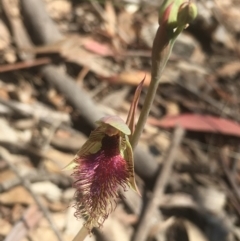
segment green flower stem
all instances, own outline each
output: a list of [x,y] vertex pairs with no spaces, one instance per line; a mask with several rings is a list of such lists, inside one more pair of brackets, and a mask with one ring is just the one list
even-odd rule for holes
[[151,109],[152,104],[160,81],[160,78],[172,51],[173,46],[175,42],[176,38],[182,30],[182,28],[177,29],[170,41],[164,25],[162,27],[160,26],[157,31],[153,44],[152,53],[152,65],[151,80],[140,116],[134,133],[130,141],[130,142],[134,150],[137,145],[140,137],[142,133]]

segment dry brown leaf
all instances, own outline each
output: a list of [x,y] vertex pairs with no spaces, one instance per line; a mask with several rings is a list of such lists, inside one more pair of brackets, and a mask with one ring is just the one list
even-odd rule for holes
[[176,102],[168,101],[166,103],[166,110],[167,108],[166,113],[168,115],[176,115],[180,114],[180,110],[179,106]]
[[130,13],[126,11],[122,11],[118,16],[118,34],[123,41],[128,45],[134,42],[136,38],[136,34],[133,27],[133,14]]
[[70,206],[67,204],[65,204],[61,202],[52,202],[54,203],[48,202],[47,205],[50,211],[55,212],[61,212],[66,211],[66,209]]
[[216,28],[216,29],[213,34],[213,40],[217,42],[218,43],[224,44],[223,45],[231,50],[234,50],[235,44],[234,44],[235,42],[230,33],[226,30],[224,26],[220,25]]
[[82,66],[86,66],[87,67],[96,74],[105,77],[109,77],[113,75],[115,73],[114,70],[116,67],[111,61],[99,56],[99,55],[91,53],[88,51],[82,48],[78,48],[74,49],[75,48],[67,50],[66,50],[61,53],[63,57],[65,57],[68,61],[76,63]]
[[10,34],[8,29],[2,20],[0,20],[0,50],[4,50],[10,45],[11,39]]
[[55,1],[49,0],[45,0],[46,4],[46,8],[48,13],[49,13],[50,17],[56,20],[59,20],[68,18],[70,16],[72,9],[71,2],[66,0],[53,0]]
[[146,75],[144,83],[144,86],[148,86],[150,83],[151,78],[151,74],[149,72],[134,70],[129,70],[131,71],[126,71],[122,72],[117,75],[112,75],[112,76],[108,78],[103,78],[113,84],[126,84],[133,85],[137,86],[141,81],[144,77]]
[[12,64],[16,62],[17,61],[17,57],[15,52],[14,49],[8,48],[10,49],[6,49],[6,50],[3,55],[4,55],[4,59],[7,63]]
[[56,89],[52,89],[54,88],[50,89],[47,93],[47,97],[50,102],[51,103],[56,107],[59,109],[63,108],[64,107],[66,103],[65,102],[65,98],[56,91]]
[[232,61],[234,62],[229,62],[218,69],[216,71],[218,76],[223,77],[231,77],[237,75],[240,71],[240,62],[238,61]]
[[231,31],[238,32],[240,31],[240,24],[239,26],[240,18],[240,13],[239,8],[240,10],[240,5],[239,1],[235,1],[234,3],[231,1],[215,1],[216,6],[217,4],[218,10],[222,16],[221,17],[224,22]]
[[105,4],[105,25],[105,29],[108,35],[112,37],[114,37],[116,32],[116,15],[115,10],[111,1],[106,1]]
[[0,203],[8,205],[11,205],[19,203],[20,204],[29,205],[34,203],[34,201],[32,197],[29,193],[25,188],[21,186],[16,186],[18,187],[13,188],[10,190],[1,194],[0,195]]
[[29,237],[30,237],[32,241],[40,241],[45,240],[58,241],[58,238],[57,238],[55,233],[53,231],[49,226],[47,227],[41,227],[41,226],[29,232]]
[[44,154],[46,158],[48,158],[50,160],[54,160],[54,164],[55,162],[56,164],[55,170],[64,168],[68,163],[72,160],[73,156],[72,154],[67,154],[52,148],[50,148],[46,150]]
[[11,179],[15,179],[16,177],[15,175],[11,170],[7,169],[8,170],[4,170],[0,172],[0,183],[4,183],[2,182],[7,181]]
[[[10,24],[14,39],[15,43],[20,49],[25,48],[31,48],[33,45],[29,36],[28,35],[27,30],[26,30],[21,18],[19,2],[18,0],[12,1],[7,0],[3,0],[2,3],[3,8],[6,15]],[[33,57],[34,56],[30,53],[19,51],[18,53],[21,59],[32,59]],[[10,56],[5,56],[8,58],[8,62],[12,63],[14,61],[14,57],[13,53],[10,52]]]
[[32,48],[24,48],[24,50],[33,53],[37,54],[46,53],[57,53],[59,54],[68,61],[84,66],[98,75],[105,77],[109,77],[113,75],[118,68],[116,64],[111,61],[101,56],[112,56],[113,52],[109,46],[96,41],[90,38],[83,37],[78,35],[70,35],[59,41],[49,45]]
[[10,223],[7,221],[3,219],[0,219],[0,228],[1,226],[0,231],[0,235],[2,236],[6,236],[10,231],[12,227]]
[[24,212],[25,208],[20,204],[16,204],[16,206],[15,204],[12,210],[12,222],[14,223],[21,219],[22,216]]

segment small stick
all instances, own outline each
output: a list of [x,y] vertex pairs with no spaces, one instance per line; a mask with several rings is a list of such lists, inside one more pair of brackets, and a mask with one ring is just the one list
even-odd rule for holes
[[41,65],[43,65],[51,63],[53,61],[49,58],[47,57],[43,57],[45,58],[42,58],[31,60],[24,61],[12,64],[8,64],[2,65],[0,67],[0,73],[12,71],[17,70],[28,68],[35,67]]
[[9,167],[15,174],[19,179],[24,187],[26,188],[31,195],[42,212],[44,216],[48,221],[51,227],[59,241],[63,241],[63,240],[59,231],[52,220],[50,215],[48,211],[44,205],[43,205],[36,194],[32,191],[30,183],[28,180],[23,178],[19,173],[16,167],[12,164],[11,159],[12,159],[10,154],[5,148],[1,147],[0,148],[0,157],[2,157],[8,165]]
[[82,241],[86,238],[89,233],[89,231],[85,228],[84,224],[77,234],[73,240],[74,241]]
[[184,135],[184,131],[181,127],[177,127],[174,132],[173,137],[172,143],[170,147],[169,151],[166,157],[165,162],[163,165],[162,171],[159,174],[157,178],[155,186],[153,192],[152,197],[149,201],[140,220],[135,234],[133,238],[133,241],[146,241],[151,227],[153,223],[151,223],[152,217],[157,210],[158,209],[159,201],[162,197],[164,193],[165,187],[171,175],[171,172],[174,161],[176,157],[178,148],[181,142]]
[[232,189],[236,199],[237,199],[239,205],[240,203],[240,195],[239,188],[234,179],[232,174],[229,170],[229,169],[226,164],[228,162],[227,157],[227,155],[225,151],[223,149],[220,153],[220,163],[222,167],[224,174],[226,177]]

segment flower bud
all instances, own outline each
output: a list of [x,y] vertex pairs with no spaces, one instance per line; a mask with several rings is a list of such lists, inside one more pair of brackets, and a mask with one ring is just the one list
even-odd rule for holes
[[165,0],[163,4],[161,5],[159,13],[159,24],[161,24],[164,20],[165,15],[168,10],[169,12],[167,18],[167,23],[168,27],[172,28],[173,29],[177,27],[177,20],[178,10],[180,6],[183,2],[185,0]]
[[178,13],[177,18],[177,22],[180,27],[185,27],[192,21],[196,18],[197,14],[197,8],[195,4],[191,2],[186,2],[180,5]]

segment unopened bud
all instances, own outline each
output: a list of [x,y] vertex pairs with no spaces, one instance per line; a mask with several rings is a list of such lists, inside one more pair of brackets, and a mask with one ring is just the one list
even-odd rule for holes
[[192,21],[196,18],[197,14],[197,7],[194,3],[190,2],[186,2],[182,4],[181,5],[178,12],[177,19],[178,26],[186,26]]
[[169,27],[173,29],[177,27],[177,20],[178,12],[180,5],[185,1],[183,0],[165,0],[161,6],[160,8],[159,15],[159,22],[160,26],[163,20],[164,22],[164,18],[167,10],[169,13],[166,20],[168,24],[168,28]]

